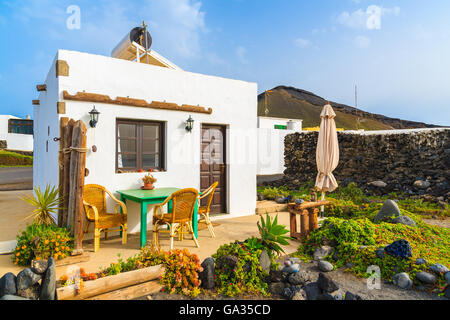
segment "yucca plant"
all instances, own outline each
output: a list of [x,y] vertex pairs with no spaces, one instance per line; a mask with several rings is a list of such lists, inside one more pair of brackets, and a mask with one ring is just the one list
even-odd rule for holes
[[266,214],[266,222],[262,216],[261,221],[257,223],[262,242],[263,242],[264,246],[273,251],[277,254],[281,256],[281,253],[285,253],[280,245],[288,245],[287,239],[292,239],[288,236],[283,236],[290,231],[286,229],[284,225],[279,225],[277,222],[278,216],[277,214],[272,222],[269,214]]
[[45,225],[56,224],[55,218],[51,214],[56,214],[58,209],[60,209],[61,200],[59,197],[59,190],[58,188],[47,185],[43,193],[39,187],[34,186],[34,195],[30,197],[25,197],[22,199],[34,206],[33,214],[25,218],[26,219],[33,218],[34,223],[41,225]]

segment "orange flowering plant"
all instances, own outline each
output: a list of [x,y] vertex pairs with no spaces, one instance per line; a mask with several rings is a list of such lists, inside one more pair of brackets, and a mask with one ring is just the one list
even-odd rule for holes
[[32,260],[47,259],[54,256],[55,260],[64,258],[69,255],[73,248],[73,240],[68,229],[59,227],[55,225],[49,224],[50,225],[33,223],[33,224],[27,226],[25,230],[17,236],[17,246],[14,251],[12,258],[13,263],[22,266],[26,266],[30,265]]
[[187,249],[182,250],[178,249],[167,252],[164,252],[165,260],[165,273],[161,278],[161,282],[169,293],[176,293],[194,297],[200,293],[200,288],[199,272],[204,271],[201,266],[199,257],[195,254],[190,254]]

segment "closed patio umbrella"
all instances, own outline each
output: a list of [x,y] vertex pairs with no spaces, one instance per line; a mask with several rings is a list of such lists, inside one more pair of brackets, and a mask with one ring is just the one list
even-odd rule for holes
[[[316,153],[316,160],[318,172],[315,185],[316,189],[322,192],[322,200],[325,200],[325,192],[332,192],[339,186],[332,172],[337,167],[339,160],[339,151],[336,127],[334,119],[336,115],[329,103],[324,106],[320,116],[321,120]],[[321,209],[323,217],[324,208],[322,205]]]

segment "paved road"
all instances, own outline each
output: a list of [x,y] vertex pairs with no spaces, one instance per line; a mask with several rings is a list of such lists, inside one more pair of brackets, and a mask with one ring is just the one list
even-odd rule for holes
[[33,181],[33,167],[16,167],[18,168],[10,167],[6,167],[4,168],[0,168],[0,191],[13,190],[23,190],[32,189]]

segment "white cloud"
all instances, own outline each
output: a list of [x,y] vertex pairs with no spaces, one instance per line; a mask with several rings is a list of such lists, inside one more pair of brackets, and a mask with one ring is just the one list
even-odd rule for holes
[[311,41],[307,39],[301,38],[296,38],[294,42],[297,47],[304,48],[309,47],[311,45]]
[[247,62],[246,57],[247,50],[246,48],[242,46],[238,46],[235,52],[237,56],[239,61],[244,64],[248,63]]
[[351,28],[358,28],[360,29],[365,28],[371,30],[377,30],[381,29],[381,20],[382,16],[391,15],[398,16],[400,13],[400,7],[396,6],[392,8],[386,8],[374,5],[369,5],[366,10],[359,9],[351,13],[346,11],[343,12],[338,16],[337,21],[341,24]]
[[363,36],[357,36],[354,40],[355,43],[357,47],[365,49],[366,48],[370,47],[371,43],[371,42],[370,38]]

